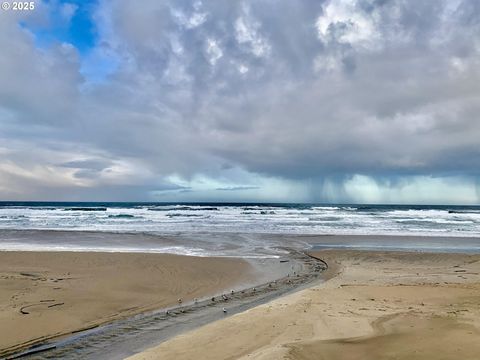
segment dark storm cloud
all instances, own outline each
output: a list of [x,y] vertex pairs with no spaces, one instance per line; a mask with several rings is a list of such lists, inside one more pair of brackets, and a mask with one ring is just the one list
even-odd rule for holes
[[253,186],[238,186],[234,187],[229,187],[217,188],[214,190],[221,191],[234,191],[251,190],[258,189],[261,187]]
[[[52,4],[42,4],[40,11],[25,18],[2,18],[0,25],[0,83],[1,193],[7,194],[16,177],[28,182],[66,183],[73,188],[80,186],[92,189],[127,187],[144,198],[156,193],[156,184],[172,184],[193,192],[192,182],[204,187],[209,180],[212,190],[254,191],[271,179],[308,183],[314,200],[332,197],[350,198],[346,183],[363,180],[358,174],[372,178],[380,188],[391,188],[419,182],[422,177],[459,177],[477,189],[480,164],[480,41],[480,9],[477,1],[350,0],[328,1],[165,1],[147,0],[140,3],[128,1],[100,1],[93,17],[97,27],[98,45],[86,56],[79,56],[74,44],[56,44],[38,50],[30,22],[41,28]],[[81,74],[87,62],[92,79]],[[104,62],[115,65],[105,73]],[[48,174],[57,174],[55,181],[48,180]]]
[[99,159],[88,159],[86,160],[78,160],[70,161],[60,164],[61,167],[70,168],[75,169],[74,176],[78,178],[94,178],[98,177],[99,173],[103,171],[108,171],[109,166],[113,163],[102,159],[98,160]]

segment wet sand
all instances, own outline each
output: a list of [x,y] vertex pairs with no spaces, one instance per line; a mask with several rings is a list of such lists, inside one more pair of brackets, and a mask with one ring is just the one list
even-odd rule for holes
[[[257,270],[252,284],[245,283],[233,288],[234,292],[224,292],[216,294],[214,301],[211,296],[197,302],[189,301],[166,308],[158,309],[133,316],[116,320],[95,328],[43,342],[37,346],[14,355],[27,359],[73,359],[92,360],[103,359],[107,360],[122,359],[141,352],[152,347],[177,335],[215,321],[268,302],[283,295],[306,288],[311,284],[318,283],[322,278],[325,263],[301,252],[290,250],[287,257],[276,259],[249,260]],[[258,283],[264,277],[266,270],[269,277],[275,276],[277,280],[264,283]],[[222,312],[223,308],[227,309],[227,313]]]
[[160,254],[99,253],[63,252],[0,252],[0,356],[49,338],[69,333],[131,315],[176,304],[180,297],[185,302],[219,292],[250,281],[255,278],[256,270],[247,262],[239,259],[223,258],[205,258]]
[[313,359],[336,360],[409,359],[418,360],[455,359],[478,360],[480,351],[480,255],[445,254],[326,250],[313,254],[329,263],[329,281],[278,299],[244,312],[180,335],[140,354],[133,356],[132,360],[149,359]]

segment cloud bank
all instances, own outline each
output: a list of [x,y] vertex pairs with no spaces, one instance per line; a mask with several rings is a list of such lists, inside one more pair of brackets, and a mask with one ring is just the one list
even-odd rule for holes
[[[185,200],[440,203],[480,203],[480,5],[474,0],[444,0],[424,2],[409,0],[270,1],[156,1],[103,0],[85,5],[62,2],[38,3],[34,13],[0,13],[0,199],[110,200]],[[78,12],[88,13],[95,32],[90,42],[70,37]]]

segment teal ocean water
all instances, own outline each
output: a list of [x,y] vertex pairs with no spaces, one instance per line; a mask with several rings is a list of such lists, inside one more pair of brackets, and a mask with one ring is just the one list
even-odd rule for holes
[[[11,231],[18,230],[91,231],[105,233],[144,234],[148,245],[137,243],[132,237],[124,242],[106,240],[107,236],[102,239],[80,244],[78,238],[73,246],[69,239],[63,246],[58,239],[57,249],[95,250],[158,251],[193,254],[231,254],[240,253],[247,248],[250,254],[263,253],[279,244],[272,245],[271,239],[290,236],[291,241],[309,242],[306,238],[313,235],[387,235],[433,237],[458,237],[469,239],[475,244],[475,238],[480,238],[480,206],[441,206],[313,204],[217,203],[114,203],[0,202],[0,249],[14,249],[45,248],[49,240],[43,236],[44,242],[36,241],[35,246],[24,237],[15,239]],[[160,235],[175,238],[169,246],[160,246],[148,237]],[[285,240],[284,245],[291,245]]]

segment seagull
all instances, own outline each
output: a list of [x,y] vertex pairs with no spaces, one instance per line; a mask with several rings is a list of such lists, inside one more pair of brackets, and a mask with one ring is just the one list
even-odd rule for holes
[[225,307],[223,307],[223,312],[226,313],[227,313],[227,311]]
[[231,294],[233,295],[234,294],[234,290],[231,290]]
[[253,289],[253,292],[257,291],[256,290],[255,286]]

